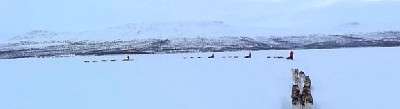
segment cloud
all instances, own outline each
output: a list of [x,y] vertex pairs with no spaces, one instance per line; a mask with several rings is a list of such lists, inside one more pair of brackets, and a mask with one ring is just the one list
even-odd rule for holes
[[345,23],[345,25],[350,25],[355,26],[360,25],[360,22],[348,22],[350,23]]

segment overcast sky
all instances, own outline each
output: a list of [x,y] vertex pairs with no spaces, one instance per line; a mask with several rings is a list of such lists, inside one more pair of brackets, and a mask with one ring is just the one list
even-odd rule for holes
[[219,20],[231,25],[242,26],[253,26],[275,28],[317,28],[328,27],[365,26],[372,30],[377,27],[399,29],[400,19],[400,0],[0,0],[0,34],[21,33],[35,29],[51,30],[56,31],[76,31],[97,30],[112,26],[122,25],[128,23],[152,22],[167,21],[210,21]]

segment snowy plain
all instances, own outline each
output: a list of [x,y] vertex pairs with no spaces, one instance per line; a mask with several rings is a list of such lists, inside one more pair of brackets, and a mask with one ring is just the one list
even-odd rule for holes
[[[248,51],[214,53],[217,58],[211,59],[206,58],[210,53],[170,54],[148,55],[130,55],[135,61],[125,62],[121,61],[127,55],[101,56],[90,56],[59,58],[36,58],[0,60],[0,109],[291,109],[291,97],[290,99],[292,81],[290,68],[298,68],[310,76],[312,83],[312,91],[315,109],[394,109],[398,107],[397,100],[400,96],[398,85],[400,74],[397,70],[400,64],[398,56],[400,52],[400,47],[392,47],[390,48],[356,48],[309,50],[295,50],[295,60],[291,61],[284,59],[267,58],[267,56],[287,56],[289,51],[283,50],[251,51],[253,57],[249,59],[242,58],[250,52]],[[101,62],[102,59],[110,60],[117,58],[118,62]],[[83,60],[95,60],[100,62],[83,63]],[[238,58],[222,58],[222,56],[241,56]],[[183,59],[190,56],[203,58]]]

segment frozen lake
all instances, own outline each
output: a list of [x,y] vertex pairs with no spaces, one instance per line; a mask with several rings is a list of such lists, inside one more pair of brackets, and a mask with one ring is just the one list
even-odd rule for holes
[[[206,59],[213,53],[170,54],[148,55],[129,55],[135,61],[125,62],[121,61],[127,55],[105,56],[93,56],[58,58],[39,58],[0,60],[0,109],[133,109],[291,109],[291,87],[292,83],[291,68],[299,68],[312,78],[312,93],[316,109],[392,109],[397,107],[397,100],[400,96],[398,85],[400,74],[397,69],[400,64],[399,56],[400,52],[399,46],[391,48],[360,48],[317,50],[295,50],[295,60],[291,61],[284,59],[267,58],[267,56],[288,56],[289,50],[252,51],[253,58],[249,59],[243,58],[249,51],[215,53],[216,59]],[[102,59],[110,60],[117,58],[116,62],[101,62]],[[95,60],[100,62],[83,63],[84,60]],[[203,58],[183,59],[190,56]],[[238,58],[228,58],[228,56],[241,56]]]

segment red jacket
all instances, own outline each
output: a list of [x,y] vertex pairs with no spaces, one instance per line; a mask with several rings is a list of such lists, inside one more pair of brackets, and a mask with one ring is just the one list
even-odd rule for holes
[[293,57],[294,53],[292,50],[290,53],[290,57]]

